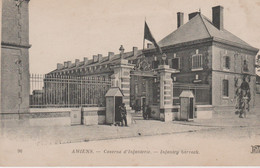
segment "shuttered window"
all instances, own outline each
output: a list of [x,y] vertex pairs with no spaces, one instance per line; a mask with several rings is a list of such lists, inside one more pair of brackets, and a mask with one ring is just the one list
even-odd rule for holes
[[230,58],[231,57],[227,56],[222,57],[224,58],[223,67],[226,69],[230,69]]
[[153,70],[154,69],[158,68],[159,64],[159,61],[154,61],[152,62],[153,66]]
[[172,68],[175,69],[180,69],[179,64],[181,63],[179,61],[181,60],[178,58],[173,58],[172,61]]
[[202,68],[202,54],[196,54],[198,55],[193,55],[192,58],[192,69],[195,69]]
[[225,79],[225,81],[224,79],[222,83],[223,89],[223,95],[224,97],[228,97],[229,96],[228,91],[229,93],[229,81]]

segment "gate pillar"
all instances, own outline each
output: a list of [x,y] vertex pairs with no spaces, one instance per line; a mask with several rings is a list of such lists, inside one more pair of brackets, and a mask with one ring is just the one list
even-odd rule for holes
[[[124,59],[120,59],[120,62],[113,67],[114,71],[114,73],[111,78],[112,80],[112,86],[115,87],[119,87],[122,91],[124,95],[123,97],[123,101],[121,102],[125,103],[126,108],[128,113],[132,110],[130,106],[130,72],[134,67],[134,65],[128,63],[128,60]],[[129,119],[128,121],[130,121]],[[129,123],[130,125],[130,122]]]
[[169,68],[169,65],[160,65],[158,69],[157,69],[160,80],[160,119],[166,122],[168,121],[172,121],[173,119],[172,107],[173,105],[173,82],[171,76],[171,75],[174,71],[173,69]]

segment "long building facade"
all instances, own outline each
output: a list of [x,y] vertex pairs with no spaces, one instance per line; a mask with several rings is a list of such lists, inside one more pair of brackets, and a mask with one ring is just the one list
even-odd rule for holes
[[[57,64],[57,69],[47,74],[51,76],[63,75],[66,76],[78,76],[97,77],[101,79],[114,79],[114,67],[119,64],[122,59],[127,60],[128,64],[134,66],[130,71],[130,83],[129,90],[125,91],[126,96],[129,100],[129,105],[132,109],[139,110],[144,110],[147,104],[153,109],[155,118],[159,117],[161,109],[162,99],[164,105],[175,107],[180,104],[179,96],[183,90],[191,90],[195,96],[195,105],[210,105],[215,111],[219,111],[223,108],[235,109],[236,103],[237,91],[244,79],[249,85],[251,98],[250,103],[251,107],[255,105],[255,85],[256,81],[255,66],[255,57],[259,50],[253,47],[228,31],[224,27],[223,15],[224,9],[221,5],[212,8],[212,21],[199,12],[189,13],[189,21],[184,24],[184,14],[180,12],[177,13],[177,29],[158,42],[164,54],[159,54],[153,45],[148,44],[146,49],[142,50],[138,50],[135,46],[131,52],[124,52],[123,46],[120,47],[120,53],[115,55],[113,52],[109,52],[104,58],[101,54],[93,55],[93,59],[84,58],[84,62],[76,59],[74,63],[67,61],[62,64]],[[166,65],[169,67],[169,75],[164,72],[160,72],[160,65]],[[165,74],[163,82],[160,74]],[[113,85],[118,86],[118,84]]]

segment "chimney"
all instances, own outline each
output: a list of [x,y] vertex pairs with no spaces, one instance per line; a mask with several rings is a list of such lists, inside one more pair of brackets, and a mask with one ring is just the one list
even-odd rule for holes
[[98,60],[98,56],[97,55],[93,55],[93,62],[97,62]]
[[108,59],[111,60],[114,55],[114,52],[108,52]]
[[190,20],[198,14],[201,12],[192,12],[194,13],[190,13],[189,16],[189,20]]
[[72,62],[70,61],[67,62],[68,67],[69,69],[72,65]]
[[147,47],[148,49],[152,47],[152,43],[147,43]]
[[102,58],[102,54],[98,54],[98,62],[101,62]]
[[214,26],[220,30],[223,30],[223,9],[225,9],[221,6],[214,6],[216,7],[212,7],[212,21]]
[[57,63],[57,69],[60,70],[63,68],[63,64],[59,63]]
[[138,51],[138,48],[137,47],[133,47],[133,55],[136,56]]
[[78,67],[80,62],[79,63],[79,59],[75,59],[75,63],[76,67]]
[[66,62],[64,62],[64,68],[67,68],[68,67],[68,63]]
[[88,58],[86,57],[84,57],[84,65],[87,65],[88,61]]
[[184,17],[184,13],[180,12],[178,12],[177,15],[177,28],[178,28],[183,25]]

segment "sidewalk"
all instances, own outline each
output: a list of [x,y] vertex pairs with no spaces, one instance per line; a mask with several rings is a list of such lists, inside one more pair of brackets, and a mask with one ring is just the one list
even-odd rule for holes
[[91,141],[100,140],[113,139],[124,138],[137,137],[158,135],[183,133],[200,131],[219,130],[224,128],[241,127],[256,127],[260,128],[260,112],[258,108],[257,111],[253,111],[249,113],[247,118],[238,118],[238,115],[232,114],[224,116],[218,118],[206,119],[194,119],[194,121],[188,122],[184,121],[180,121],[164,122],[156,120],[142,120],[141,118],[134,120],[137,122],[127,127],[104,125],[97,125],[87,126],[83,125],[71,126],[43,126],[33,127],[29,126],[8,128],[2,129],[2,137],[5,138],[16,141],[32,141],[37,144],[44,145],[57,144],[70,143]]
[[11,140],[32,141],[38,144],[43,145],[57,144],[70,143],[92,141],[97,140],[101,140],[123,138],[136,137],[157,135],[190,132],[198,131],[203,130],[214,129],[197,126],[193,126],[176,124],[173,122],[165,122],[153,120],[136,120],[136,124],[133,124],[128,127],[102,125],[84,126],[86,125],[68,126],[44,127],[31,127],[9,128],[5,128],[3,131],[3,137]]
[[257,108],[253,109],[248,113],[246,118],[239,118],[239,116],[232,112],[227,115],[224,115],[217,118],[205,119],[194,119],[194,121],[187,122],[185,121],[172,121],[176,124],[185,125],[195,126],[210,127],[260,127],[260,108]]

